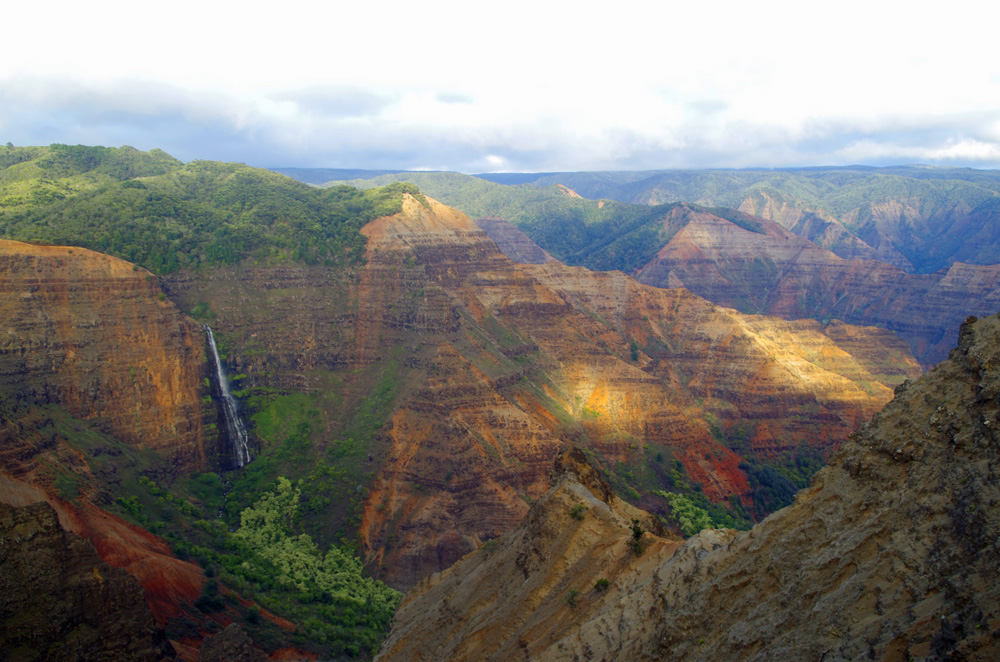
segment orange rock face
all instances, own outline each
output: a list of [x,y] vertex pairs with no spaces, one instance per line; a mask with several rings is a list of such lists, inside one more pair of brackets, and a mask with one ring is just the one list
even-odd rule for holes
[[[547,466],[569,439],[581,440],[607,463],[634,463],[650,448],[667,448],[710,498],[747,497],[749,488],[737,455],[713,437],[713,427],[745,426],[752,438],[750,450],[764,455],[806,443],[830,449],[891,397],[891,385],[920,373],[901,341],[885,331],[832,325],[829,335],[821,324],[754,317],[715,307],[690,292],[646,287],[619,273],[596,273],[555,264],[524,266],[506,260],[459,216],[433,203],[430,210],[413,201],[397,216],[369,224],[369,274],[388,289],[406,280],[448,297],[458,324],[448,341],[437,345],[427,366],[427,380],[410,394],[392,418],[386,462],[366,503],[361,540],[388,580],[403,587],[513,526],[527,509],[520,497],[537,498],[548,484]],[[408,276],[390,275],[408,260],[414,265]]]
[[1000,265],[984,266],[956,263],[934,274],[910,274],[885,262],[857,259],[846,260],[788,231],[776,223],[756,218],[761,231],[753,232],[709,212],[681,205],[672,210],[663,223],[684,226],[635,276],[640,282],[661,287],[684,287],[720,305],[792,319],[840,319],[850,323],[878,326],[892,330],[907,340],[913,353],[927,367],[946,357],[951,341],[951,330],[970,314],[988,314],[1000,308]]
[[200,327],[181,314],[173,303],[163,298],[152,274],[121,260],[79,248],[45,247],[0,240],[0,387],[39,404],[60,404],[77,417],[100,420],[116,437],[128,443],[168,453],[178,467],[188,471],[208,466],[207,437],[201,398],[207,391],[204,386],[205,339]]

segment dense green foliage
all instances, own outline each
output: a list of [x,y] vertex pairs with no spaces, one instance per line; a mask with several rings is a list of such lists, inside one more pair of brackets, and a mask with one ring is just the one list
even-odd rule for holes
[[0,236],[25,241],[80,246],[121,257],[161,274],[204,265],[231,264],[249,258],[261,261],[291,260],[332,265],[355,263],[363,257],[365,240],[359,229],[370,220],[400,211],[403,193],[419,193],[413,185],[397,184],[383,189],[363,191],[343,186],[320,190],[267,171],[236,164],[202,161],[182,164],[157,149],[145,154],[133,149],[54,145],[47,148],[0,148],[0,188]]
[[374,652],[388,628],[393,613],[402,595],[380,582],[363,577],[361,562],[344,550],[332,545],[324,555],[306,534],[295,535],[301,492],[287,478],[279,477],[274,491],[266,493],[251,507],[242,512],[240,529],[233,536],[242,562],[233,568],[226,567],[246,594],[257,595],[262,587],[269,592],[260,600],[264,606],[273,606],[305,627],[309,640],[331,648],[331,652],[357,654],[361,651]]
[[688,497],[681,494],[658,491],[655,493],[667,500],[670,506],[673,518],[677,521],[681,531],[685,536],[691,536],[706,528],[717,528],[723,525],[714,521],[707,510],[699,507]]

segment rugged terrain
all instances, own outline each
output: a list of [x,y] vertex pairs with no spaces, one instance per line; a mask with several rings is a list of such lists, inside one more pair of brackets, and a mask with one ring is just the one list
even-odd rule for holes
[[0,618],[0,649],[5,659],[29,661],[41,660],[148,661],[174,659],[174,653],[162,629],[156,627],[139,582],[125,572],[102,561],[92,546],[77,535],[63,530],[54,511],[45,503],[16,508],[0,503]]
[[[887,327],[903,335],[926,368],[945,358],[950,345],[950,330],[969,314],[986,315],[996,311],[1000,297],[996,292],[1000,246],[994,221],[1000,213],[1000,179],[991,171],[937,168],[817,169],[778,171],[685,171],[646,173],[562,173],[514,176],[482,175],[494,181],[451,173],[401,173],[352,182],[364,186],[393,181],[415,182],[425,192],[472,215],[507,219],[559,261],[598,270],[621,270],[659,287],[685,286],[717,304],[794,319],[805,317]],[[514,260],[537,263],[539,252],[496,220],[489,220],[493,237]],[[578,193],[600,200],[566,196],[567,185]]]
[[[775,462],[808,476],[808,468],[889,399],[892,386],[919,370],[897,338],[876,329],[759,318],[716,307],[689,292],[645,287],[624,276],[558,265],[517,266],[468,217],[435,202],[406,195],[402,213],[368,224],[367,264],[348,270],[292,263],[236,265],[154,278],[121,262],[78,249],[37,249],[58,255],[50,274],[34,259],[31,286],[74,294],[27,307],[19,254],[30,250],[12,243],[8,296],[12,319],[65,320],[8,334],[10,389],[31,402],[63,405],[82,419],[93,415],[47,383],[72,383],[67,373],[24,367],[34,335],[121,323],[122,331],[86,336],[95,345],[75,348],[65,365],[61,354],[38,350],[37,360],[70,367],[92,354],[106,358],[90,364],[93,394],[129,388],[113,401],[133,412],[126,420],[148,426],[134,411],[143,406],[156,416],[195,417],[188,429],[177,424],[168,454],[189,458],[181,470],[210,468],[212,453],[177,450],[201,447],[187,440],[216,415],[209,404],[203,332],[171,303],[209,319],[252,426],[258,457],[236,480],[233,508],[250,505],[253,495],[281,473],[307,478],[307,501],[326,510],[309,525],[321,544],[360,532],[361,547],[375,572],[398,586],[408,586],[514,526],[548,485],[548,469],[559,448],[573,440],[592,450],[623,493],[669,513],[657,489],[678,489],[748,513],[767,513],[795,486],[763,468]],[[126,284],[68,288],[67,265],[86,271],[90,259]],[[146,366],[161,352],[151,348],[134,357],[127,348],[157,341],[177,344],[171,361]],[[155,398],[157,384],[176,384],[173,396],[191,394],[165,408]],[[137,286],[139,300],[106,312],[99,306],[131,302],[117,293]],[[127,328],[133,318],[152,328],[133,340]],[[34,470],[7,463],[15,477]],[[34,452],[11,451],[31,465]],[[143,443],[160,448],[151,433]],[[151,314],[174,316],[161,323]]]
[[[672,660],[766,659],[995,660],[1000,652],[1000,590],[995,580],[999,567],[1000,504],[997,425],[1000,412],[1000,321],[996,316],[964,323],[951,357],[919,380],[899,386],[894,400],[864,429],[850,439],[793,503],[748,531],[707,530],[681,544],[644,533],[641,554],[628,548],[631,513],[621,513],[590,476],[590,469],[562,461],[551,489],[533,508],[520,528],[414,588],[404,600],[379,660],[587,659]],[[576,504],[584,505],[583,521],[573,515]]]
[[214,419],[214,407],[203,405],[205,369],[205,336],[202,329],[164,297],[153,274],[124,261],[81,248],[39,246],[0,239],[0,392],[16,394],[16,398],[40,404],[58,404],[77,417],[96,422],[127,444],[163,451],[181,471],[203,470],[214,463],[218,436],[205,429]]
[[935,274],[910,274],[880,261],[855,259],[846,260],[795,235],[775,223],[757,219],[756,226],[742,226],[703,209],[680,205],[671,210],[663,221],[664,226],[682,227],[636,275],[638,281],[662,287],[682,286],[718,304],[787,318],[840,319],[854,324],[875,325],[893,330],[909,342],[914,354],[928,367],[945,357],[950,345],[949,332],[969,314],[989,314],[1000,308],[1000,266],[976,266],[957,262]]
[[[598,273],[548,260],[527,266],[511,261],[469,217],[403,186],[381,191],[315,190],[232,164],[180,164],[161,154],[58,146],[37,149],[0,173],[0,229],[38,238],[81,234],[82,240],[140,258],[159,272],[80,248],[4,243],[0,248],[0,439],[2,443],[1,501],[17,505],[48,501],[66,529],[88,538],[105,561],[139,578],[151,611],[183,659],[195,660],[202,640],[233,622],[274,657],[300,645],[315,657],[365,656],[395,603],[390,591],[380,615],[326,571],[361,573],[351,554],[360,552],[370,573],[404,589],[515,528],[550,485],[550,470],[559,450],[576,444],[605,476],[615,495],[654,512],[674,532],[684,527],[682,508],[663,491],[681,494],[715,523],[746,526],[784,504],[833,450],[892,396],[893,387],[921,371],[902,341],[883,329],[748,315],[713,304],[686,290],[648,287],[619,272]],[[222,361],[250,432],[253,461],[236,471],[225,460],[202,324],[212,325]],[[281,529],[255,532],[271,543],[250,547],[243,514],[286,523]],[[244,637],[231,630],[217,646],[246,649]],[[281,485],[287,497],[277,520],[258,514],[273,512]],[[300,562],[323,575],[290,578]]]
[[[743,170],[559,173],[519,176],[518,183],[542,187],[567,186],[585,197],[651,205],[680,202],[737,209],[773,221],[846,259],[860,258],[875,259],[918,273],[933,273],[956,262],[984,265],[1000,263],[1000,239],[994,221],[1000,209],[1000,180],[995,171],[958,168],[913,166],[880,168],[860,167]],[[503,175],[481,175],[494,181],[511,181]]]

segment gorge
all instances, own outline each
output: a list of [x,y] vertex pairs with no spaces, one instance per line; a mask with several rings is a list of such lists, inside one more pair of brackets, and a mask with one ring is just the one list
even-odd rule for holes
[[[104,561],[139,580],[155,623],[180,658],[194,660],[208,635],[241,647],[246,636],[275,659],[370,657],[376,652],[399,595],[370,577],[411,593],[396,623],[418,622],[410,603],[441,620],[440,605],[416,597],[455,568],[472,567],[548,520],[533,552],[510,552],[528,575],[541,567],[546,533],[565,513],[544,510],[551,484],[572,473],[588,488],[564,487],[589,504],[580,545],[607,537],[608,549],[626,549],[620,526],[638,518],[650,537],[643,573],[680,546],[691,521],[746,529],[792,500],[839,446],[923,372],[906,343],[889,330],[835,321],[789,320],[737,312],[683,289],[647,286],[624,274],[567,266],[516,238],[534,265],[515,262],[469,217],[405,184],[369,192],[313,188],[235,164],[180,164],[163,155],[124,150],[99,151],[84,170],[56,149],[39,148],[0,174],[66,196],[49,205],[32,206],[9,190],[0,214],[0,232],[38,242],[76,233],[103,250],[130,256],[142,265],[87,248],[0,240],[0,501],[19,507],[46,500],[64,528],[86,538]],[[698,209],[676,207],[692,230],[705,220]],[[414,640],[412,625],[394,632],[391,641]],[[130,162],[127,177],[112,165]],[[532,652],[545,647],[527,636]]]

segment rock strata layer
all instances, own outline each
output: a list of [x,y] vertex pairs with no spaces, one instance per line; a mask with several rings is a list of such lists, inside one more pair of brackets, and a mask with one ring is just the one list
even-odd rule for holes
[[878,326],[894,331],[907,340],[915,356],[927,367],[945,358],[951,346],[951,332],[968,314],[987,315],[1000,310],[1000,265],[974,265],[957,262],[933,274],[909,274],[897,266],[869,259],[844,259],[770,221],[749,217],[760,229],[755,232],[705,210],[679,204],[663,219],[664,226],[683,226],[659,252],[635,274],[637,281],[660,287],[683,287],[719,305],[790,319],[838,319],[854,324]]
[[84,249],[33,245],[0,239],[0,388],[11,397],[39,404],[58,404],[77,417],[99,421],[116,437],[132,445],[155,449],[169,455],[180,470],[203,470],[212,463],[215,442],[204,425],[215,413],[203,407],[205,368],[205,339],[200,327],[180,313],[176,306],[164,297],[152,274],[125,261]]
[[[241,375],[240,388],[286,393],[319,393],[316,444],[320,452],[336,453],[341,436],[353,435],[352,422],[368,418],[375,402],[386,418],[372,438],[363,469],[373,476],[363,507],[359,537],[368,562],[378,576],[403,589],[516,526],[534,500],[547,490],[549,468],[559,450],[575,442],[592,449],[603,462],[664,476],[675,468],[716,501],[734,497],[752,507],[751,486],[739,463],[747,456],[765,460],[803,451],[827,453],[890,398],[893,386],[920,369],[899,339],[884,330],[755,317],[720,308],[684,290],[664,290],[642,285],[620,273],[596,273],[555,263],[516,265],[470,218],[437,202],[406,196],[401,214],[372,221],[362,229],[368,240],[367,264],[347,273],[297,264],[243,265],[164,279],[164,289],[186,309],[209,309],[230,370]],[[739,454],[717,438],[739,431]]]
[[[378,660],[747,660],[800,659],[847,660],[996,660],[1000,652],[1000,475],[1000,319],[968,320],[950,357],[918,381],[901,384],[893,401],[863,430],[849,440],[794,503],[747,532],[706,530],[680,545],[650,539],[642,555],[629,554],[609,543],[624,536],[622,527],[576,479],[559,483],[536,505],[518,530],[414,588],[406,597]],[[594,527],[587,545],[566,544],[585,527]],[[574,499],[589,509],[582,524],[571,517]],[[595,572],[610,580],[599,589]]]

